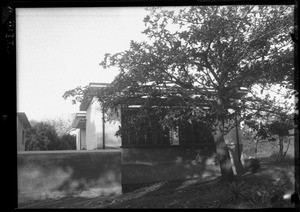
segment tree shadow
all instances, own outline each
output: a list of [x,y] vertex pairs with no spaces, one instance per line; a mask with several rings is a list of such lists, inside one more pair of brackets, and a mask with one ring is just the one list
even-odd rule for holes
[[[198,192],[203,192],[202,188],[205,186],[210,187],[217,183],[221,181],[221,177],[208,177],[204,179],[200,177],[196,178],[190,179],[183,179],[164,181],[149,184],[134,191],[125,194],[126,198],[122,199],[122,197],[116,201],[111,202],[115,202],[101,207],[110,208],[128,208],[126,207],[135,208],[170,208],[174,207],[177,208],[186,198],[193,199],[200,193]],[[182,199],[177,196],[184,197],[186,197]],[[206,193],[209,190],[205,189]]]

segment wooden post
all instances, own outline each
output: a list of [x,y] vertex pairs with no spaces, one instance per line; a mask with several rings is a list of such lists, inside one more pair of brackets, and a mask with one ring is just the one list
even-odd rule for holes
[[103,149],[105,149],[105,116],[103,104],[102,105],[103,109],[102,107],[102,117],[103,115],[102,119],[103,123],[102,122],[103,134]]
[[241,158],[240,160],[241,156],[240,150],[239,135],[239,130],[237,118],[237,114],[235,111],[235,115],[236,129],[236,135],[237,149],[237,153],[239,162],[241,162]]

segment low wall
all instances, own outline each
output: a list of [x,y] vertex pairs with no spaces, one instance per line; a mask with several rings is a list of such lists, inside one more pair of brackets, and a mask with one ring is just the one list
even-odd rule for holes
[[101,150],[96,151],[49,151],[27,152],[18,152],[18,203],[30,200],[48,198],[54,198],[63,197],[70,194],[75,196],[90,197],[120,194],[122,192],[121,183],[121,154],[120,150]]
[[197,149],[190,147],[175,146],[161,147],[122,147],[121,151],[122,157],[122,184],[137,183],[151,182],[169,180],[211,176],[220,175],[220,167],[213,162],[212,154],[216,152],[214,144],[209,146],[203,146]]

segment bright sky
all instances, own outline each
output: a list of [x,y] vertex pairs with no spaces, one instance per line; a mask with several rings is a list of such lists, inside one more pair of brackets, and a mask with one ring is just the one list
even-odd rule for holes
[[78,86],[83,86],[87,85],[91,82],[111,82],[118,72],[107,71],[98,65],[103,59],[105,53],[116,53],[125,50],[129,48],[130,40],[141,41],[147,38],[141,33],[145,28],[143,19],[149,12],[142,7],[130,7],[122,8],[112,7],[110,8],[16,8],[17,70],[17,112],[25,112],[29,120],[41,121],[46,119],[67,118],[72,114],[79,110],[79,105],[72,105],[71,100],[64,100],[62,97],[65,91],[72,89]]
[[140,7],[130,8],[126,8],[20,8],[16,9],[17,45],[17,111],[21,112],[25,112],[29,120],[35,120],[39,121],[47,119],[54,119],[58,117],[67,117],[71,114],[79,110],[79,105],[72,105],[71,100],[64,100],[62,96],[64,92],[77,86],[83,86],[87,85],[91,82],[111,82],[116,74],[103,69],[99,64],[104,57],[104,53],[116,53],[128,49],[130,40],[141,41],[146,37],[141,33],[145,28],[143,19],[148,13],[144,8]]

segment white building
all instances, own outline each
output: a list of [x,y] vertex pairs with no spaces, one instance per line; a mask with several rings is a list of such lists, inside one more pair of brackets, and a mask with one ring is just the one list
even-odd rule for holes
[[29,122],[27,117],[25,113],[23,112],[17,112],[17,151],[25,151],[26,135],[26,129],[31,128],[30,122]]
[[[80,106],[80,112],[77,113],[73,122],[71,126],[77,129],[77,133],[76,140],[77,150],[92,150],[108,148],[117,148],[121,146],[121,138],[116,136],[115,135],[119,128],[120,122],[116,120],[117,121],[111,122],[106,122],[103,118],[104,114],[102,108],[100,104],[95,97],[87,97],[85,96],[83,101]],[[93,89],[100,89],[110,84],[106,83],[90,83],[89,87]]]

